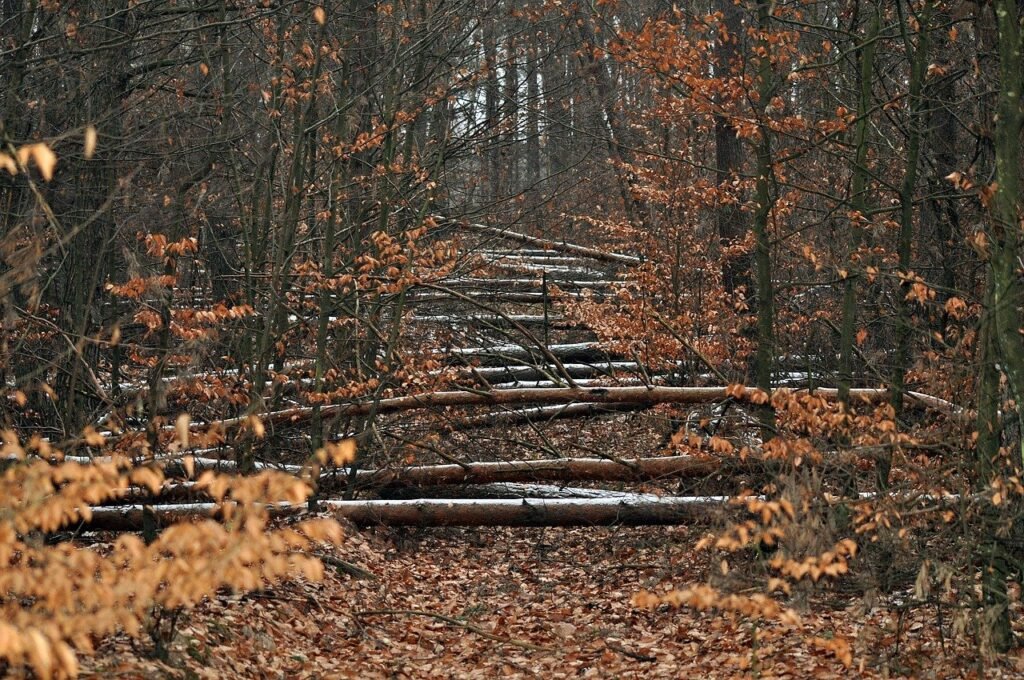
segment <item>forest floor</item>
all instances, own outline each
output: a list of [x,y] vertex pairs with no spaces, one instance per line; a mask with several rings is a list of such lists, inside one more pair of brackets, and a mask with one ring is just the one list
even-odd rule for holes
[[[706,579],[711,569],[707,554],[690,549],[704,527],[650,527],[642,528],[349,530],[346,540],[330,554],[371,573],[360,578],[331,568],[323,583],[293,581],[270,590],[208,601],[180,619],[167,662],[147,657],[145,645],[120,638],[106,640],[83,665],[83,677],[128,678],[345,678],[646,677],[773,678],[870,677],[960,678],[1024,677],[1024,654],[1009,654],[993,666],[982,661],[969,634],[953,639],[948,611],[940,627],[935,607],[902,608],[900,593],[870,603],[854,588],[822,590],[812,596],[798,626],[787,628],[732,619],[720,614],[662,608],[651,612],[631,605],[631,597],[641,589],[662,590]],[[853,658],[848,668],[827,645],[835,639],[847,640]],[[902,601],[910,601],[911,584],[902,593]]]

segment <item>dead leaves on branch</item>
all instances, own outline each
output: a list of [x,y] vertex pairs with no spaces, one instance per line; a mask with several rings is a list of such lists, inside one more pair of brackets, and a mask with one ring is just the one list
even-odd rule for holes
[[[135,466],[127,457],[113,456],[87,464],[59,462],[60,454],[34,440],[27,451],[11,432],[4,432],[2,454],[10,461],[0,480],[0,591],[6,595],[0,605],[0,657],[13,667],[28,667],[41,678],[70,677],[77,673],[76,652],[92,652],[92,640],[121,631],[133,637],[145,636],[153,609],[170,611],[190,607],[224,589],[246,592],[295,576],[318,581],[324,574],[321,562],[308,554],[317,542],[338,543],[342,532],[336,521],[316,518],[277,528],[269,526],[268,502],[304,502],[312,490],[306,482],[282,473],[267,471],[243,478],[205,471],[195,485],[220,504],[220,520],[174,523],[148,544],[135,535],[121,535],[107,551],[68,543],[48,545],[37,538],[90,520],[92,505],[119,498],[134,486],[157,494],[166,482],[162,470],[154,466]],[[354,454],[354,444],[340,443],[323,452],[324,462],[346,459]],[[55,463],[28,456],[45,448]]]

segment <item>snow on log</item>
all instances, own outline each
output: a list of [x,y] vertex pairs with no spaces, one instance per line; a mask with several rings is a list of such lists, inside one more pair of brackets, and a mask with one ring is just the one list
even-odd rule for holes
[[641,259],[634,256],[617,253],[613,253],[566,242],[553,241],[487,225],[465,222],[456,222],[440,216],[433,216],[433,219],[439,223],[446,223],[481,233],[498,236],[522,243],[534,245],[544,249],[562,252],[597,260],[622,264],[633,265],[641,265]]
[[[359,525],[423,526],[585,526],[608,525],[657,525],[680,524],[706,518],[717,510],[724,510],[728,497],[643,497],[637,500],[598,498],[564,499],[437,499],[352,501],[334,500],[319,501],[320,507],[340,519],[345,519]],[[92,508],[90,519],[82,523],[82,530],[138,531],[142,529],[147,514],[159,527],[178,522],[218,517],[220,506],[213,503],[193,503],[180,505],[140,505]],[[303,516],[307,511],[307,505],[282,503],[268,506],[271,517]]]

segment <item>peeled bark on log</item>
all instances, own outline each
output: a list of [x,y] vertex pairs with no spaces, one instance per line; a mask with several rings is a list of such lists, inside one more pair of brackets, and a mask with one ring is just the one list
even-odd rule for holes
[[498,236],[519,242],[537,246],[544,249],[557,251],[597,260],[629,265],[641,265],[641,259],[634,256],[617,253],[611,253],[566,242],[558,242],[535,237],[524,234],[486,225],[466,222],[455,222],[440,216],[434,216],[434,220],[440,223],[448,223],[463,228],[491,235]]
[[[724,511],[728,497],[667,497],[636,500],[606,499],[505,499],[483,500],[468,499],[382,500],[356,501],[326,500],[319,503],[322,509],[341,519],[346,519],[360,525],[423,526],[587,526],[610,525],[656,525],[679,524],[707,518],[717,511]],[[161,527],[177,522],[217,517],[220,507],[212,502],[182,505],[126,506],[92,508],[92,517],[81,525],[83,530],[137,531],[142,529],[146,513]],[[302,515],[307,512],[307,505],[282,503],[269,506],[269,514],[275,518]]]

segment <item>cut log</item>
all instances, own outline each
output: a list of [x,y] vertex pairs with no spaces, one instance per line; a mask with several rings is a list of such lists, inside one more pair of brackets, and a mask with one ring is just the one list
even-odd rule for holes
[[689,456],[611,460],[602,458],[575,458],[529,461],[478,462],[461,465],[443,465],[415,466],[392,470],[367,470],[357,473],[358,488],[380,488],[390,486],[420,486],[525,482],[569,482],[576,481],[635,482],[665,479],[694,479],[716,475],[737,475],[764,471],[772,467],[771,463],[754,459],[743,461],[736,459],[720,460],[696,458]]
[[388,500],[411,499],[584,499],[622,500],[632,502],[655,500],[663,497],[657,494],[563,486],[546,484],[510,483],[389,488],[382,490],[381,497]]
[[[608,458],[568,458],[545,460],[524,460],[412,466],[394,469],[363,469],[356,472],[356,485],[361,490],[391,486],[420,486],[525,482],[576,482],[580,481],[637,482],[673,479],[697,479],[714,475],[741,475],[773,470],[777,464],[753,458],[742,460],[731,458],[716,459],[687,456],[667,456],[663,457],[618,459]],[[234,460],[197,457],[192,458],[193,471],[212,470],[232,473],[238,468]],[[296,474],[304,468],[298,465],[276,465],[255,461],[256,470],[276,470]],[[170,461],[166,469],[169,474],[183,474],[184,470],[179,461]],[[339,474],[346,476],[346,470],[322,472],[321,479],[328,479]],[[183,490],[189,483],[182,483]]]
[[[713,402],[728,398],[726,387],[598,387],[594,388],[555,388],[479,391],[457,390],[381,399],[375,405],[370,402],[328,405],[320,408],[321,417],[364,415],[374,410],[379,414],[384,414],[412,410],[453,407],[537,404],[568,404],[576,402],[647,405],[666,403],[692,404]],[[297,407],[292,409],[262,414],[260,418],[264,424],[283,425],[304,422],[313,415],[312,407]],[[250,415],[211,422],[210,426],[227,431],[250,423]]]
[[[452,279],[445,282],[445,287],[466,291],[471,290],[484,292],[497,291],[507,291],[520,292],[537,290],[543,286],[543,280],[539,278],[513,279],[469,278]],[[561,280],[549,280],[549,286],[557,286],[560,290],[572,289],[607,288],[622,284],[621,282],[605,280]]]
[[[337,517],[362,525],[419,526],[576,526],[680,524],[708,518],[716,511],[724,511],[728,497],[653,497],[635,501],[619,499],[503,499],[485,500],[463,499],[381,500],[357,501],[328,500],[319,502],[320,507]],[[90,519],[82,523],[81,530],[140,531],[147,513],[160,527],[178,522],[217,517],[221,507],[210,502],[181,505],[126,506],[93,508]],[[268,506],[271,517],[289,517],[307,514],[307,505],[282,503]]]
[[635,265],[641,264],[641,259],[634,256],[617,253],[612,253],[570,243],[547,240],[508,230],[481,224],[465,222],[456,222],[440,216],[434,216],[433,219],[440,224],[445,223],[466,229],[490,235],[497,236],[518,242],[536,246],[548,250],[552,250],[606,262],[613,262],[618,264]]

